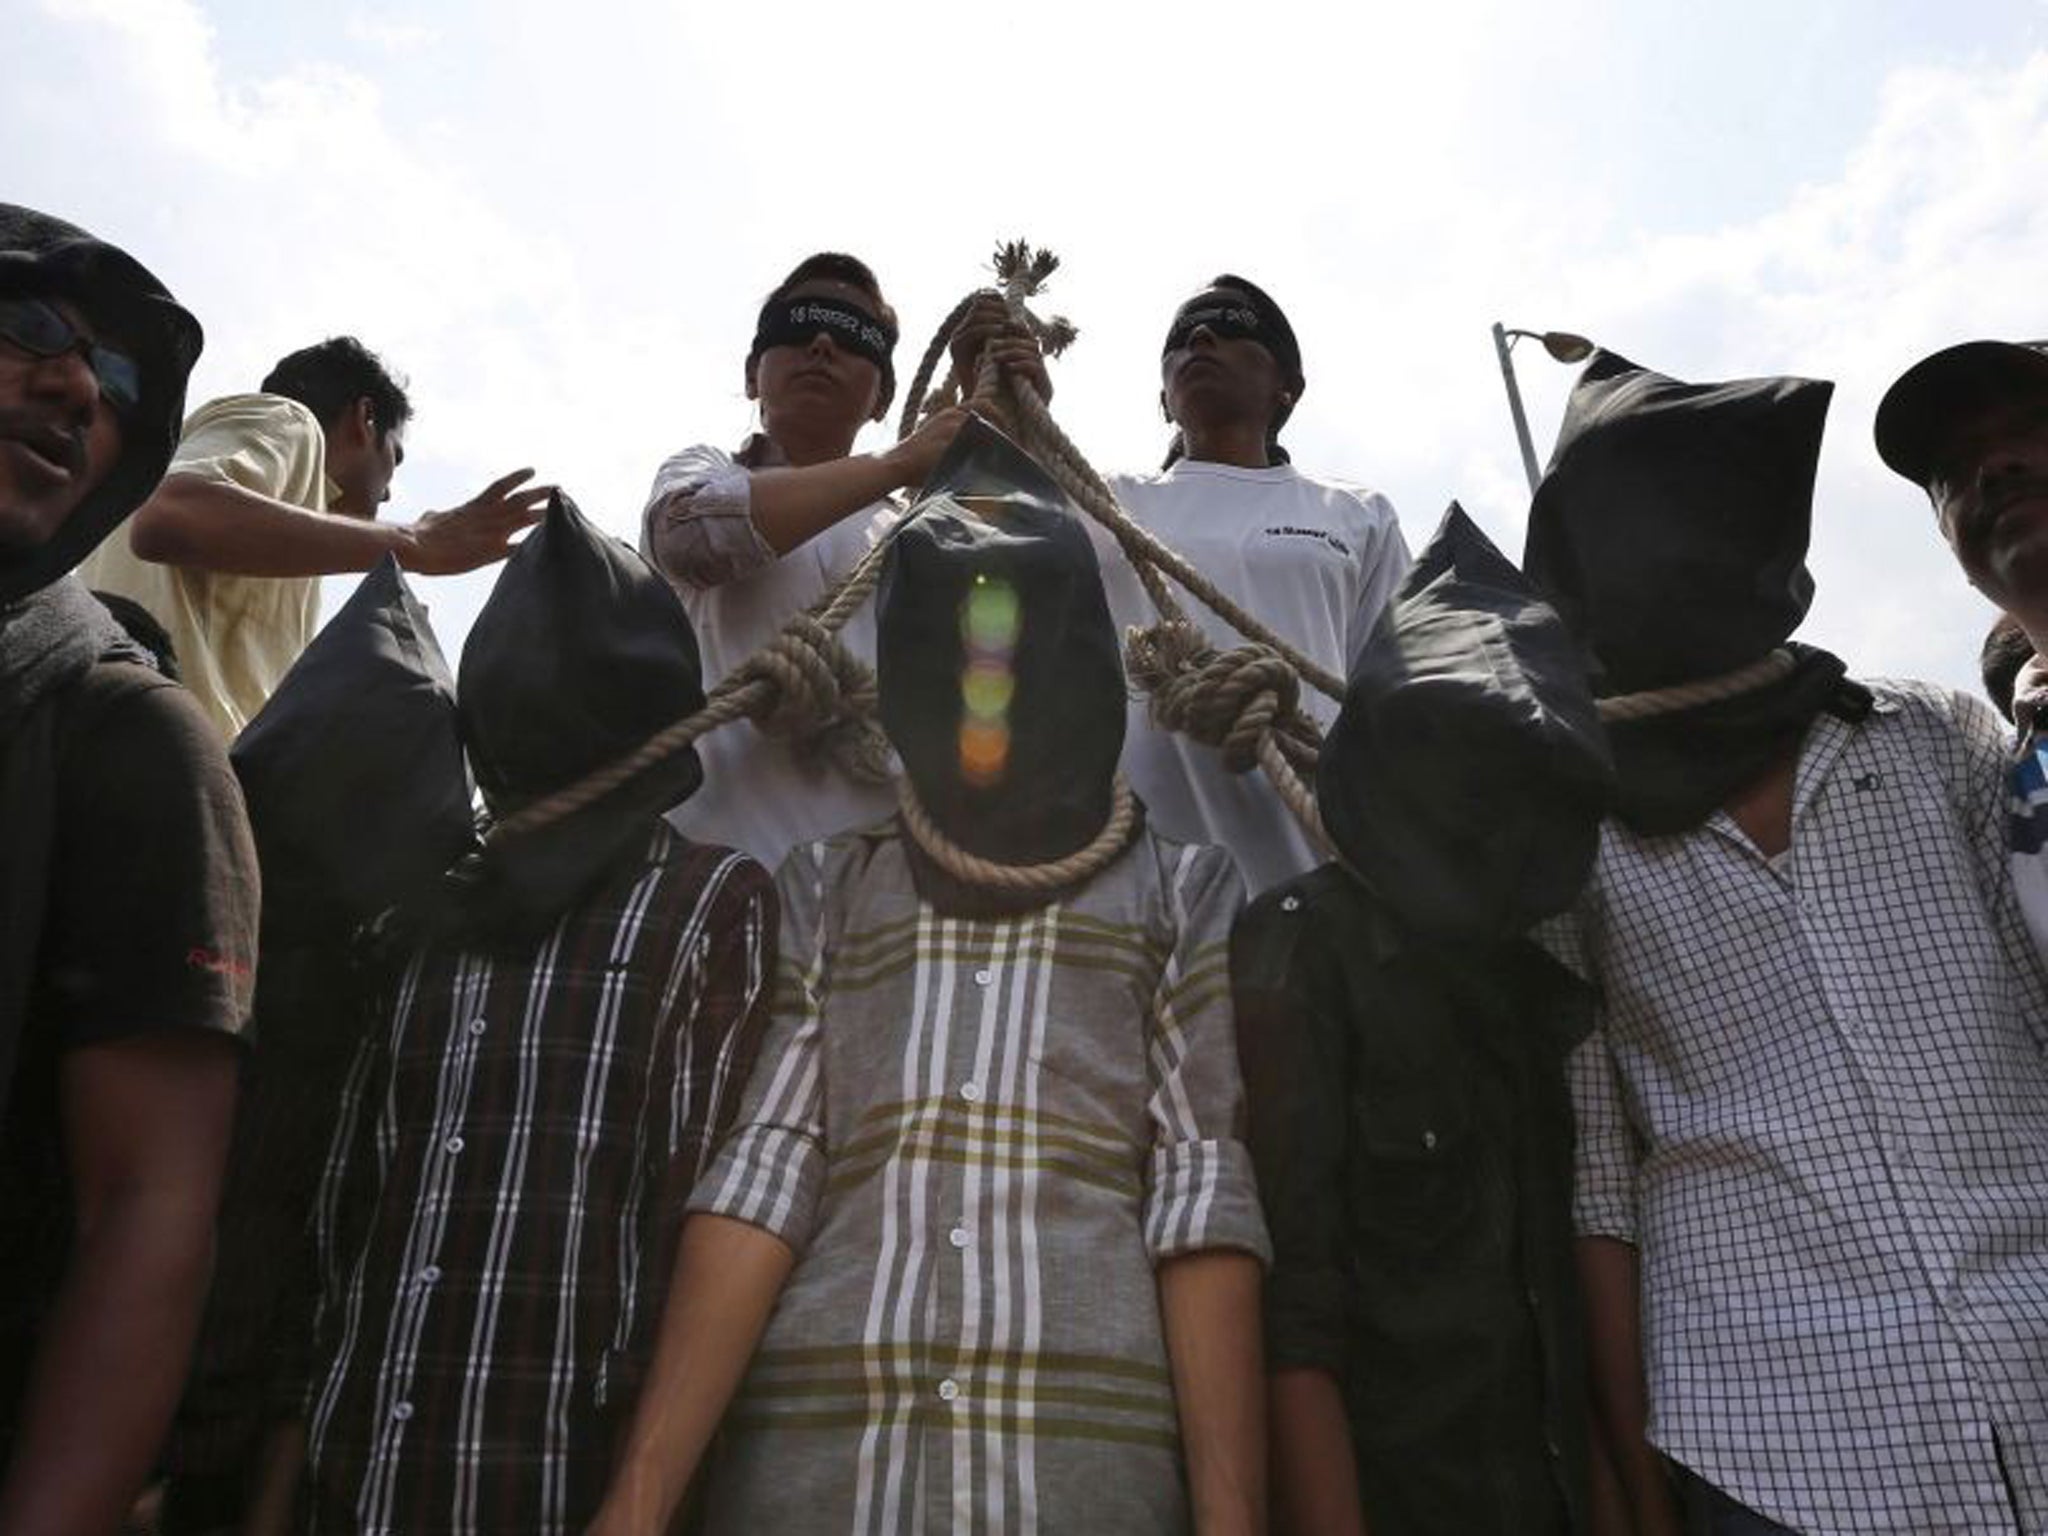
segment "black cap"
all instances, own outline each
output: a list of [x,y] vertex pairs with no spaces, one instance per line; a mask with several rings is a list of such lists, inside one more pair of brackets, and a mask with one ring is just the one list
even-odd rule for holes
[[1914,364],[1891,385],[1879,405],[1875,421],[1875,441],[1880,456],[1893,471],[1925,488],[1944,439],[1959,421],[1985,405],[2016,396],[2048,393],[2048,343],[1980,340],[1945,348]]

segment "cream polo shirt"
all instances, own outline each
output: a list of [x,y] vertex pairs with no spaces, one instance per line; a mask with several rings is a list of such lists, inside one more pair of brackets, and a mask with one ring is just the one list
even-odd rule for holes
[[[315,633],[320,612],[317,577],[254,577],[162,564],[137,557],[124,530],[102,544],[79,569],[88,586],[137,601],[163,625],[171,637],[182,679],[226,739],[232,740],[263,705]],[[266,394],[241,394],[212,400],[188,418],[167,475],[188,475],[241,488],[307,510],[324,512],[340,492],[325,472],[325,434],[311,410],[292,399]]]

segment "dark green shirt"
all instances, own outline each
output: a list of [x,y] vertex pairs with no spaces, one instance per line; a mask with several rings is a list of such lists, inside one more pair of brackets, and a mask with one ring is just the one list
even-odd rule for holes
[[1441,945],[1402,934],[1387,910],[1337,865],[1271,890],[1243,914],[1232,937],[1232,969],[1254,1161],[1276,1255],[1267,1288],[1268,1369],[1323,1368],[1339,1380],[1350,1419],[1365,1514],[1375,1536],[1585,1531],[1587,1418],[1582,1326],[1571,1251],[1572,1123],[1563,1059],[1590,1024],[1591,993],[1529,940]]

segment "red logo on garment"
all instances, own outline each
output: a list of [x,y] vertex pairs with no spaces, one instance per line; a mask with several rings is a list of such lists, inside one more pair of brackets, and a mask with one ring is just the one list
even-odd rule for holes
[[194,947],[187,952],[186,961],[188,967],[233,977],[239,980],[249,979],[253,974],[253,968],[247,963],[202,947]]

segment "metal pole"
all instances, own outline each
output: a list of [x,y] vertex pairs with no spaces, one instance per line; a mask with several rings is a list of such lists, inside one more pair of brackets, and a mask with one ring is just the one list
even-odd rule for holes
[[1528,423],[1511,358],[1509,338],[1501,323],[1494,322],[1492,331],[1520,450],[1530,490],[1534,492],[1540,480],[1539,470]]

